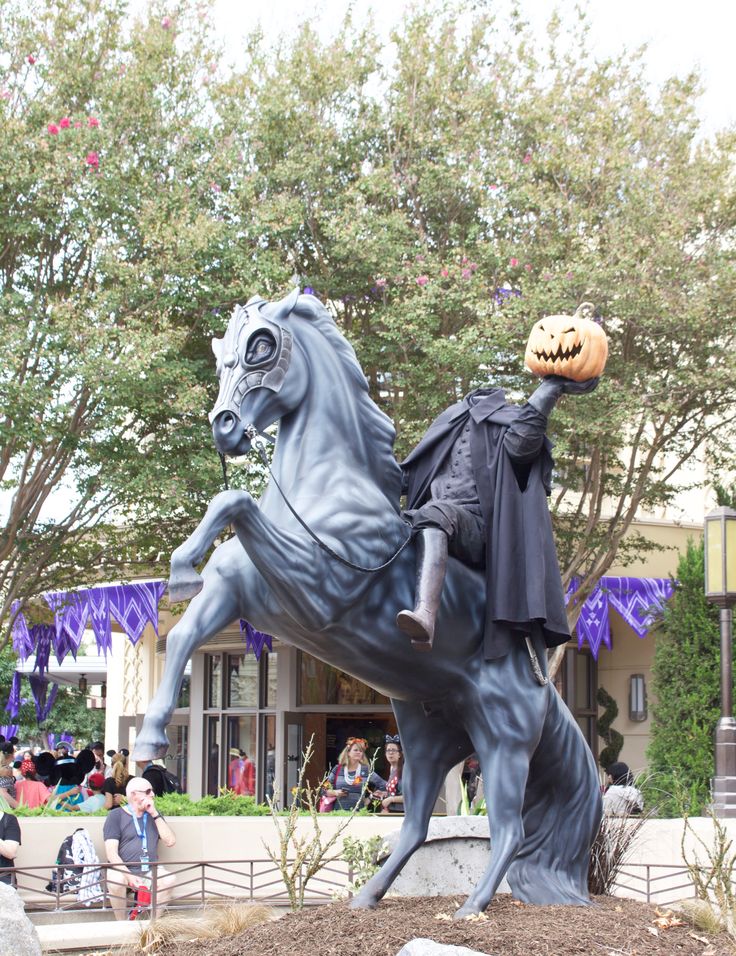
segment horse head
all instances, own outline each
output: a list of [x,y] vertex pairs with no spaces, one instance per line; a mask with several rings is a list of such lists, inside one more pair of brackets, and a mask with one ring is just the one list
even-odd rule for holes
[[[286,387],[287,373],[292,360],[293,338],[287,320],[297,301],[300,290],[294,289],[288,296],[276,303],[269,303],[258,296],[252,297],[245,305],[235,307],[223,339],[212,339],[212,346],[217,362],[217,372],[220,382],[218,398],[209,416],[217,449],[221,454],[240,455],[250,451],[251,440],[245,430],[252,424],[260,432],[280,418],[301,399],[300,390]],[[260,398],[253,396],[249,406],[247,423],[242,420],[243,404],[247,395],[258,388]],[[277,394],[278,400],[269,402]]]

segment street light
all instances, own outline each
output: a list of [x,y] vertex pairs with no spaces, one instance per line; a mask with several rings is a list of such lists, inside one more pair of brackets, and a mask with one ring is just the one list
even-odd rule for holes
[[713,787],[714,810],[718,817],[736,817],[736,721],[733,716],[732,631],[732,607],[736,600],[736,510],[720,506],[705,517],[705,588],[707,600],[720,607],[721,681],[721,714],[715,732],[715,775]]

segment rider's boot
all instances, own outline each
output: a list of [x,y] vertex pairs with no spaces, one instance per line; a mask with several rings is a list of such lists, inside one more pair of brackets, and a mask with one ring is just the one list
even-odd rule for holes
[[415,610],[403,610],[398,613],[396,620],[397,626],[411,638],[415,650],[431,650],[434,635],[436,616],[439,609],[448,556],[448,538],[444,531],[434,528],[426,528],[418,532],[417,539],[417,566],[415,600]]

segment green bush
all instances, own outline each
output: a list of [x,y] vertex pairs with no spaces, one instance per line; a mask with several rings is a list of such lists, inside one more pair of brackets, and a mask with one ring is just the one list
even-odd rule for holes
[[714,772],[714,731],[720,712],[720,635],[717,609],[707,603],[704,594],[704,545],[690,542],[677,570],[678,586],[663,615],[662,627],[656,636],[653,676],[653,692],[657,702],[653,706],[651,742],[647,753],[651,777],[646,786],[647,803],[656,805],[661,816],[680,816],[683,795],[690,815],[700,815],[710,799],[710,779]]

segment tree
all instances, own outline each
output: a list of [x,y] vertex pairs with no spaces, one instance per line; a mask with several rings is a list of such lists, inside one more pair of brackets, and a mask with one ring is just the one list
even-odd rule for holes
[[647,753],[654,802],[660,806],[660,812],[679,812],[676,795],[684,791],[689,802],[691,815],[697,815],[710,800],[710,780],[714,772],[713,733],[720,714],[720,635],[718,609],[707,603],[704,592],[704,545],[690,542],[678,565],[676,591],[664,609],[662,626],[656,633],[653,673],[653,692],[657,702],[652,709],[651,741]]
[[60,6],[47,0],[3,0],[0,45],[0,110],[4,129],[0,147],[0,326],[5,356],[0,372],[0,491],[8,505],[0,531],[0,636],[6,639],[16,600],[24,604],[39,592],[107,578],[160,572],[176,538],[185,535],[223,479],[212,449],[205,414],[213,399],[208,340],[221,327],[230,304],[245,294],[229,258],[231,227],[222,217],[217,185],[235,160],[235,152],[209,124],[207,85],[217,55],[195,10],[184,3],[167,12],[154,4],[143,19],[126,27],[124,5],[114,0],[73,0]]
[[[387,63],[370,28],[359,30],[347,19],[337,39],[324,44],[308,22],[274,49],[254,35],[231,74],[220,70],[203,22],[185,0],[171,13],[153,4],[148,19],[128,36],[114,0],[75,0],[59,14],[20,13],[19,0],[4,0],[10,12],[4,79],[9,131],[0,147],[1,220],[5,218],[3,328],[14,360],[0,387],[9,414],[0,441],[8,446],[5,477],[16,490],[13,515],[0,544],[6,622],[11,600],[115,558],[128,568],[155,567],[203,509],[221,479],[204,424],[214,385],[207,338],[223,326],[230,304],[255,292],[280,296],[296,275],[327,302],[360,355],[374,398],[397,422],[397,454],[404,455],[440,409],[489,377],[519,400],[533,388],[521,365],[525,340],[536,319],[594,301],[611,343],[608,369],[596,394],[562,402],[552,421],[558,467],[553,509],[564,580],[578,579],[581,600],[611,565],[651,546],[631,528],[636,515],[671,502],[684,465],[706,450],[714,469],[731,456],[734,403],[734,134],[699,141],[696,115],[697,77],[674,78],[653,95],[643,79],[640,53],[595,62],[587,47],[585,16],[570,24],[551,19],[547,49],[540,50],[516,13],[505,23],[451,3],[411,15],[394,34],[392,62]],[[81,502],[67,522],[43,522],[44,491],[67,475]],[[100,126],[73,126],[92,115]]]
[[244,240],[258,276],[269,282],[274,262],[287,263],[332,306],[365,366],[375,398],[397,422],[399,454],[408,450],[437,411],[489,377],[518,398],[529,392],[532,384],[522,368],[523,345],[533,322],[546,313],[572,312],[581,301],[593,300],[610,340],[610,364],[597,392],[585,399],[564,401],[552,420],[559,474],[553,504],[563,580],[579,579],[578,603],[570,608],[573,623],[582,600],[611,566],[653,546],[631,528],[636,515],[672,502],[683,467],[706,450],[714,469],[733,454],[734,382],[734,134],[724,134],[709,142],[698,138],[696,75],[671,79],[654,95],[644,81],[640,52],[595,62],[587,47],[585,17],[565,27],[553,16],[547,51],[538,50],[520,18],[506,28],[482,12],[465,19],[444,8],[411,15],[394,36],[395,61],[382,69],[374,39],[347,26],[337,41],[322,45],[309,26],[277,51],[251,50],[246,67],[232,84],[250,104],[243,149],[251,172],[247,190],[231,199],[235,215],[250,214]]

